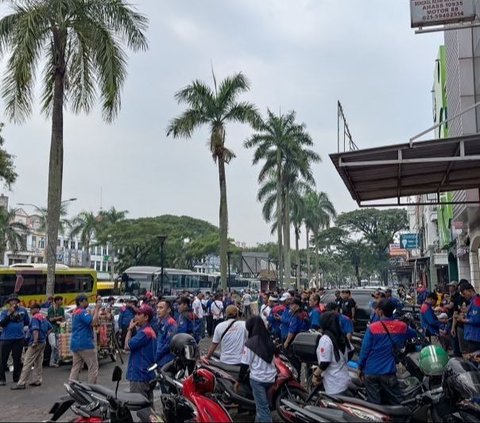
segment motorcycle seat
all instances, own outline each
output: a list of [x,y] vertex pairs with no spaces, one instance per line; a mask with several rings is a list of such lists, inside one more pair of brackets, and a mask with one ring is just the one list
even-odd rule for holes
[[223,363],[220,361],[215,360],[214,363],[212,360],[212,363],[214,366],[219,368],[231,374],[231,373],[236,374],[238,375],[240,371],[240,366],[238,365],[232,365]]
[[370,402],[355,398],[339,395],[332,395],[330,396],[344,402],[358,405],[392,416],[407,416],[411,415],[412,411],[407,407],[399,405],[391,406],[393,405],[381,405],[370,403]]
[[137,409],[145,408],[150,406],[150,402],[147,398],[142,395],[138,393],[132,393],[118,392],[117,396],[115,395],[115,391],[100,385],[88,384],[87,386],[94,392],[98,393],[106,397],[116,398],[120,401],[124,403],[128,408]]

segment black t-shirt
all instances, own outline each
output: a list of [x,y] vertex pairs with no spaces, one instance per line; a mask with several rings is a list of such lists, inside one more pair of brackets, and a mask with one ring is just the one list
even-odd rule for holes
[[341,304],[341,310],[342,314],[350,318],[351,320],[352,316],[352,309],[356,307],[356,303],[354,299],[352,298],[348,298],[350,299],[343,300]]
[[[465,298],[460,294],[458,292],[458,294],[454,300],[454,311],[461,313],[461,308],[462,310],[463,305],[468,306],[470,302],[470,301]],[[457,327],[463,327],[463,323],[457,322]]]

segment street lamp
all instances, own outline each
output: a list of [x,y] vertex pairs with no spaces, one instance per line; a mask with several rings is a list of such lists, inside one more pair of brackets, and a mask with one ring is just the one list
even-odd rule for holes
[[164,273],[164,244],[167,237],[168,236],[162,235],[157,236],[157,237],[160,243],[160,254],[161,266],[160,285],[160,289],[161,295],[163,295],[163,291]]
[[228,279],[227,286],[230,293],[231,291],[231,279],[230,281],[231,276],[230,261],[232,253],[232,251],[227,251],[227,257],[228,275]]

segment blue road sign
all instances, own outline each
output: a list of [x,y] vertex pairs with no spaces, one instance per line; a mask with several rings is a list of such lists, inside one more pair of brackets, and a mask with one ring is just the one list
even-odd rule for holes
[[420,237],[418,233],[408,233],[404,234],[400,234],[400,246],[401,248],[409,250],[416,249],[420,248]]

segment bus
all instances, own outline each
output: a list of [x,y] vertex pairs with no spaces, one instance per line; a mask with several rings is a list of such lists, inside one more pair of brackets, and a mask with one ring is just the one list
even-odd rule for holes
[[229,285],[229,290],[238,292],[247,290],[260,292],[261,284],[260,280],[252,278],[243,278],[237,276],[236,278],[232,278]]
[[[46,291],[47,281],[47,264],[29,264],[23,263],[0,268],[0,306],[3,306],[8,296],[14,293],[18,294],[21,304],[26,307],[30,307],[34,303],[43,304],[47,299]],[[69,268],[68,266],[56,264],[55,277],[54,295],[59,295],[63,297],[65,305],[75,304],[75,298],[79,293],[83,293],[87,295],[90,302],[94,302],[97,294],[97,274],[94,269],[86,268]]]
[[97,283],[97,294],[103,297],[110,296],[114,295],[114,288],[115,282],[111,281],[104,281],[98,280]]
[[[219,288],[220,280],[220,276],[215,274],[208,274],[200,273],[185,269],[164,268],[163,277],[163,294],[170,295],[176,294],[184,290],[195,292],[201,291],[206,293],[207,291],[214,292]],[[148,290],[155,294],[160,294],[162,282],[161,279],[161,267],[147,266],[135,266],[127,269],[123,272],[121,289],[122,293],[137,296],[144,295]]]

